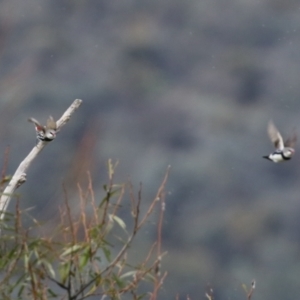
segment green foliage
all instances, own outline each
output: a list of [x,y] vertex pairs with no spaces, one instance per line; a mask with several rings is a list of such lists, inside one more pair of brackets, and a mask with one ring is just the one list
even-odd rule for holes
[[[133,299],[156,299],[158,291],[161,286],[166,274],[161,275],[157,268],[162,256],[160,235],[154,245],[150,248],[143,261],[130,265],[127,258],[130,251],[134,251],[132,243],[140,229],[146,225],[149,217],[155,212],[155,208],[160,202],[159,220],[162,220],[164,203],[164,189],[167,179],[166,175],[154,199],[150,204],[144,216],[140,217],[141,192],[136,200],[131,184],[114,184],[113,179],[116,166],[109,161],[108,171],[109,183],[104,187],[105,195],[100,204],[96,203],[92,186],[90,181],[84,194],[80,186],[79,198],[81,210],[77,214],[71,211],[68,198],[65,199],[65,209],[61,211],[61,222],[51,236],[36,236],[36,227],[44,227],[38,221],[34,219],[35,226],[25,230],[22,224],[22,213],[17,205],[15,215],[7,215],[2,225],[0,252],[0,299],[67,299],[72,300],[85,299],[94,295],[100,297],[112,299],[119,299],[126,294],[132,295]],[[133,222],[131,227],[118,215],[120,204],[123,200],[126,190],[130,196],[130,214]],[[145,295],[145,290],[141,290],[140,282],[148,281],[149,291]],[[161,232],[162,221],[158,221],[158,232]],[[111,243],[112,237],[118,233],[115,243]]]

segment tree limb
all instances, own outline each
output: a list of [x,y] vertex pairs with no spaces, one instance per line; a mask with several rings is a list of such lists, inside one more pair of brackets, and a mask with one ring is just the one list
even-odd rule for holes
[[[10,181],[6,187],[0,199],[0,221],[4,218],[10,200],[14,193],[17,188],[23,184],[26,180],[26,173],[31,163],[49,142],[40,141],[31,151],[27,156],[21,163],[12,177]],[[68,122],[72,115],[75,111],[81,104],[83,100],[76,99],[57,122],[57,132],[59,132],[62,127]]]

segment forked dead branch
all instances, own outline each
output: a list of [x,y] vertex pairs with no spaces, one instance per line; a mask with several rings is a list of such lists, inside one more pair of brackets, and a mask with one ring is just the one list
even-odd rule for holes
[[[47,141],[40,141],[31,151],[27,156],[21,163],[12,177],[10,181],[4,190],[3,194],[1,195],[0,202],[0,221],[4,218],[8,205],[16,189],[23,184],[26,180],[26,173],[29,167],[32,162],[48,143]],[[75,111],[81,104],[83,100],[76,99],[56,123],[57,129],[56,127],[56,132],[59,132],[64,125],[68,122],[72,115]]]

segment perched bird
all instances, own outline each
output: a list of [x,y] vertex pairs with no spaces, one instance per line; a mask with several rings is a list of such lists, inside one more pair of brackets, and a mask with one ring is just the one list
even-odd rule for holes
[[52,141],[56,136],[57,126],[55,121],[52,116],[50,116],[47,121],[46,126],[42,126],[37,120],[33,118],[29,118],[28,121],[34,123],[37,136],[37,140],[38,139],[42,141]]
[[270,121],[268,125],[268,134],[270,138],[276,149],[275,151],[267,156],[263,156],[263,158],[265,158],[276,163],[286,161],[291,159],[295,152],[295,151],[294,147],[296,143],[297,137],[295,133],[288,139],[284,142],[282,137],[280,133],[272,121]]

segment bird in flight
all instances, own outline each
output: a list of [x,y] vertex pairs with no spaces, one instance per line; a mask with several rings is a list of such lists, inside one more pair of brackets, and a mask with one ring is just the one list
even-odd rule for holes
[[275,147],[275,151],[267,156],[263,156],[263,158],[267,159],[275,163],[286,161],[291,159],[295,152],[294,148],[296,143],[297,137],[295,133],[289,138],[284,142],[282,137],[280,133],[272,121],[270,121],[268,125],[268,134],[270,139],[274,145]]

